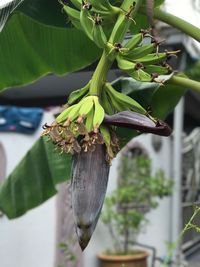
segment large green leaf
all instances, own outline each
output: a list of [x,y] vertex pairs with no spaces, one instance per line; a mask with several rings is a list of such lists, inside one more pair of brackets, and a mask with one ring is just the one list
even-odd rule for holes
[[152,97],[151,104],[152,109],[153,113],[154,116],[159,118],[161,119],[165,119],[169,113],[170,114],[173,111],[175,107],[178,103],[181,97],[185,94],[186,90],[185,89],[178,86],[176,86],[165,84],[167,85],[162,86],[156,91],[155,92]]
[[59,2],[58,0],[51,0],[53,1],[45,0],[24,0],[24,2],[16,9],[38,21],[48,25],[51,25],[59,27],[66,27],[67,25],[67,21],[66,16],[62,11],[62,6]]
[[57,28],[48,26],[41,24],[22,14],[18,13],[11,18],[0,35],[0,90],[9,87],[25,85],[32,82],[41,77],[50,73],[61,75],[81,69],[95,61],[100,55],[100,50],[96,47],[94,43],[89,40],[84,33],[74,28]]
[[54,145],[50,142],[45,141],[44,138],[40,138],[28,152],[19,164],[10,175],[5,182],[1,185],[0,190],[0,210],[4,213],[10,218],[15,218],[21,216],[29,210],[41,204],[48,199],[53,196],[57,193],[56,188],[56,184],[66,181],[70,178],[71,156],[65,154],[61,155],[55,151]]

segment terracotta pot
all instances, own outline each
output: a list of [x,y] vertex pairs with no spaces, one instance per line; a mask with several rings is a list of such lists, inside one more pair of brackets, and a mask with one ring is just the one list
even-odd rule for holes
[[134,253],[133,255],[125,255],[121,256],[117,255],[111,255],[101,254],[97,255],[97,256],[99,260],[99,267],[147,267],[147,258],[149,255],[146,251],[142,251],[138,253]]

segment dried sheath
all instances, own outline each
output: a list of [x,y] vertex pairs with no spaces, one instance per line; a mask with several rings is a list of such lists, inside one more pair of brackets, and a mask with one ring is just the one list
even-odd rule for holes
[[168,136],[171,134],[171,130],[169,126],[164,122],[160,120],[159,119],[156,123],[147,116],[135,112],[127,111],[123,111],[110,116],[105,114],[104,123],[111,125],[119,126],[133,129],[146,133],[151,133],[164,136]]
[[76,230],[81,248],[84,250],[88,243],[91,237],[96,225],[101,211],[105,196],[107,185],[110,165],[105,161],[106,155],[105,145],[98,144],[93,152],[88,151],[87,153],[83,151],[75,155],[73,159],[72,172],[72,205]]

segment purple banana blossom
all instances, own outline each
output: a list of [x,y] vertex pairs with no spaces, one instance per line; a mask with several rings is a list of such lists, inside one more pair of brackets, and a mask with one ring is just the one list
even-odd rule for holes
[[104,119],[104,123],[110,125],[118,126],[122,127],[129,128],[145,133],[152,133],[158,135],[164,136],[168,136],[170,135],[172,131],[168,124],[161,120],[154,121],[149,117],[145,115],[139,113],[128,111],[122,111],[124,112],[120,112],[113,115],[105,115]]

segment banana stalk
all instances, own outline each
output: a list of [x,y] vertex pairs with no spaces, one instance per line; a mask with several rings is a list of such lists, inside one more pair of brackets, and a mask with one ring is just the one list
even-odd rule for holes
[[101,211],[105,196],[107,185],[110,165],[105,161],[106,155],[106,150],[105,145],[98,144],[93,152],[80,152],[79,154],[75,154],[73,158],[72,173],[72,205],[77,236],[82,250],[85,249],[95,229]]

